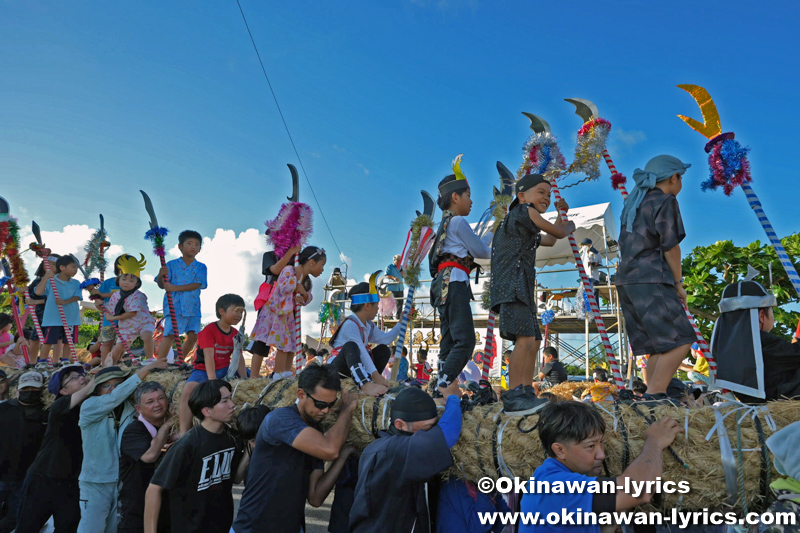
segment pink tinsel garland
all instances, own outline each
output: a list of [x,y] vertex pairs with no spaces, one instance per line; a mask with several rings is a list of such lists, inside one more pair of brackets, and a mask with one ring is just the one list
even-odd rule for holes
[[579,129],[578,136],[584,136],[596,127],[601,126],[607,127],[609,132],[611,128],[611,123],[607,120],[602,118],[598,118],[586,123]]
[[268,229],[267,241],[273,248],[277,257],[281,258],[291,247],[304,245],[306,241],[312,232],[313,213],[310,207],[306,204],[298,202],[289,202],[282,205],[278,215],[275,219],[265,222]]

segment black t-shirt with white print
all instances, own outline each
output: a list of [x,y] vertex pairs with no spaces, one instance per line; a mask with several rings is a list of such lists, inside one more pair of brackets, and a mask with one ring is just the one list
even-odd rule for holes
[[201,424],[189,431],[168,450],[150,482],[167,490],[163,497],[169,498],[172,531],[177,533],[184,532],[229,532],[233,520],[234,509],[232,495],[233,477],[242,454],[242,448],[226,429],[218,434],[207,431]]

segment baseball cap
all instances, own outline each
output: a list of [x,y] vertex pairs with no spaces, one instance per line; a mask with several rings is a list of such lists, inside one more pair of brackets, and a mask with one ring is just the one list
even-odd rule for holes
[[94,393],[100,385],[113,379],[128,378],[129,372],[117,366],[111,366],[101,369],[95,376],[95,386],[92,392]]
[[48,391],[58,397],[60,396],[60,391],[62,388],[62,381],[69,373],[76,372],[85,375],[85,369],[80,365],[66,365],[59,370],[59,371],[52,375],[48,383]]
[[22,374],[18,382],[18,389],[29,387],[42,388],[44,381],[44,379],[41,373],[33,371]]
[[592,239],[586,238],[582,240],[580,244],[583,245],[590,245],[590,247],[593,243]]
[[516,195],[529,189],[541,183],[546,183],[550,186],[550,181],[546,179],[541,174],[527,174],[518,180],[515,185],[515,197],[509,207],[509,211],[519,204],[519,200]]

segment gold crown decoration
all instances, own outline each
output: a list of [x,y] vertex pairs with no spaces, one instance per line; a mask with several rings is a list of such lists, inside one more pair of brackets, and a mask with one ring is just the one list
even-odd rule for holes
[[147,263],[143,254],[140,254],[140,259],[137,260],[135,257],[126,254],[119,259],[117,263],[119,269],[122,274],[130,274],[140,278],[142,276],[140,275]]

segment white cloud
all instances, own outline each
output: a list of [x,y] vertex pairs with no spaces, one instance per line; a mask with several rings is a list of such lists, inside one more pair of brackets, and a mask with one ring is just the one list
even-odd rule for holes
[[366,176],[370,174],[370,172],[363,164],[359,163],[357,163],[357,166],[361,168]]
[[353,265],[352,264],[352,258],[346,255],[342,252],[340,252],[339,258],[341,263],[345,264],[348,268]]
[[646,141],[646,135],[644,131],[638,130],[625,130],[617,127],[614,137],[611,138],[616,142],[627,148],[630,148],[637,144]]

